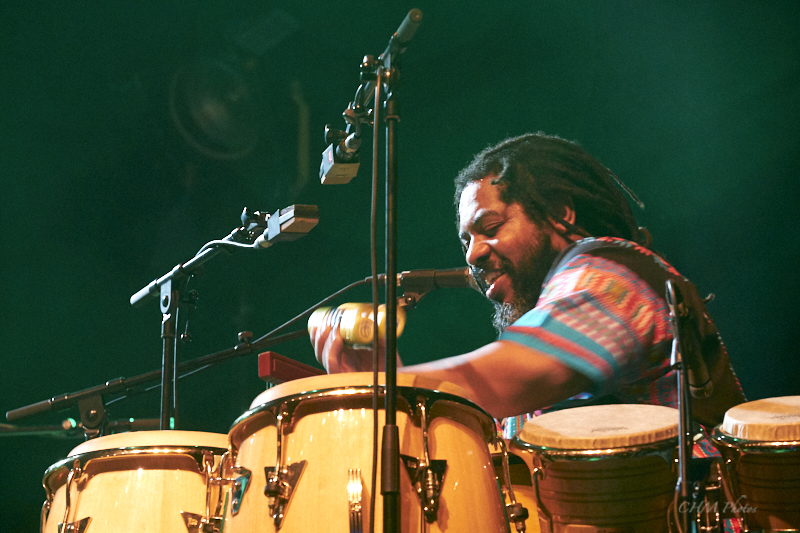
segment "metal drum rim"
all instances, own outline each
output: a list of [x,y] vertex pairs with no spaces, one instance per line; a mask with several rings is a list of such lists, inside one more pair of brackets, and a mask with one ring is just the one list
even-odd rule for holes
[[102,458],[131,456],[148,454],[151,455],[186,455],[203,454],[203,452],[211,452],[215,455],[222,455],[229,450],[226,448],[220,448],[205,446],[195,446],[174,445],[170,446],[134,446],[91,451],[68,457],[57,462],[50,466],[44,473],[43,480],[47,479],[58,470],[65,468],[70,468],[77,460],[81,468],[84,468],[89,461]]
[[786,441],[763,441],[738,438],[730,435],[722,431],[720,426],[716,426],[711,433],[711,437],[714,441],[730,447],[736,448],[742,451],[747,451],[753,453],[776,453],[796,451],[800,451],[800,440]]
[[646,455],[673,448],[678,445],[678,436],[649,443],[631,446],[607,448],[581,449],[577,448],[558,448],[536,445],[526,442],[515,436],[512,440],[513,444],[522,449],[550,458],[582,460],[595,460],[607,458],[626,458]]
[[[374,385],[360,385],[356,386],[342,386],[312,390],[288,395],[263,403],[246,411],[234,421],[228,433],[229,438],[233,436],[237,428],[264,412],[287,403],[294,403],[298,404],[302,401],[341,397],[346,398],[372,396]],[[437,396],[437,400],[449,401],[469,408],[477,412],[487,425],[487,432],[494,434],[494,420],[489,413],[473,402],[460,396],[439,390],[417,387],[397,386],[398,396],[403,396],[402,392],[421,391]],[[385,396],[385,385],[378,385],[379,397]],[[488,427],[493,428],[488,432]],[[232,439],[229,444],[233,445]]]

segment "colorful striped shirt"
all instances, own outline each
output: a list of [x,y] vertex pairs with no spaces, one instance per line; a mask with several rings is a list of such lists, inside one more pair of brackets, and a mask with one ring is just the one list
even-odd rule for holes
[[[608,237],[581,240],[561,254],[550,273],[536,306],[507,328],[498,338],[522,344],[554,358],[591,380],[594,389],[551,408],[498,421],[498,429],[504,438],[511,439],[521,430],[525,421],[550,410],[579,406],[607,396],[613,397],[613,403],[629,403],[663,405],[678,408],[676,373],[670,367],[672,336],[669,312],[665,301],[652,287],[680,274],[669,264],[651,251],[632,242]],[[694,457],[718,456],[718,452],[704,439],[695,444]],[[725,520],[725,532],[738,532],[742,526],[738,521]]]

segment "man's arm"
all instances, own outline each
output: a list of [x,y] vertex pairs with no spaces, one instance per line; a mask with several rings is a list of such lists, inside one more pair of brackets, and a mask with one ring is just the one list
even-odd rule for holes
[[484,346],[472,352],[428,363],[399,368],[398,372],[405,372],[451,382],[466,390],[473,401],[497,418],[528,413],[567,399],[579,393],[591,391],[593,386],[590,380],[552,357],[512,341],[499,340]]
[[[452,382],[467,391],[469,398],[497,418],[531,412],[569,398],[581,392],[590,391],[593,385],[590,380],[552,357],[515,342],[501,340],[489,344],[469,353],[422,364],[404,367],[398,357],[398,371]],[[372,371],[372,351],[368,349],[357,349],[346,345],[338,331],[338,324],[325,324],[310,331],[311,339],[318,359],[329,373],[364,371]]]

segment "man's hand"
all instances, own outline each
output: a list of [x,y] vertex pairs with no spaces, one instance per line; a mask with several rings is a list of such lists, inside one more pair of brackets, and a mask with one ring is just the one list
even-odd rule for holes
[[[345,343],[339,331],[340,314],[336,319],[332,320],[333,313],[329,313],[325,318],[324,322],[319,326],[312,326],[309,330],[311,342],[314,348],[316,357],[329,374],[348,372],[372,371],[373,352],[371,347],[364,347],[356,348]],[[379,371],[383,371],[385,366],[385,360],[384,356],[385,344],[382,338],[379,344]],[[398,357],[398,367],[402,365]]]

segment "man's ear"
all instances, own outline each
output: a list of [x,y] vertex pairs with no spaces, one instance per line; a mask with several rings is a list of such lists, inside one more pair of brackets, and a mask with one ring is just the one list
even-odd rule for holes
[[557,233],[563,234],[566,233],[572,233],[560,222],[563,220],[570,224],[574,225],[576,218],[574,204],[570,198],[567,198],[565,202],[558,211],[558,218],[552,216],[548,217],[551,224]]

